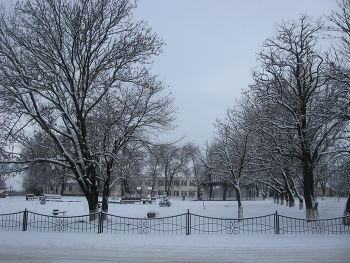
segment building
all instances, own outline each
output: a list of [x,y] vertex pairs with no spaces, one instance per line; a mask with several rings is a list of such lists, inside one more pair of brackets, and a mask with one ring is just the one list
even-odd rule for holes
[[[155,178],[154,185],[153,184],[153,177],[140,177],[130,182],[130,184],[127,195],[130,196],[138,196],[146,194],[150,194],[153,196],[157,196],[159,197],[165,195],[165,178]],[[197,191],[196,181],[192,178],[176,177],[172,179],[167,195],[176,197],[181,196],[196,198],[198,189]],[[79,196],[83,195],[83,192],[78,184],[73,179],[65,183],[62,190],[62,184],[60,184],[55,187],[51,187],[47,194],[58,194],[74,196]],[[120,182],[116,186],[111,189],[110,196],[122,196],[123,191],[122,191]]]
[[[141,177],[134,181],[130,184],[130,188],[127,195],[133,196],[137,196],[143,194],[150,194],[153,196],[162,196],[166,194],[169,196],[179,197],[177,196],[194,198],[198,196],[197,195],[198,190],[194,178],[190,178],[176,177],[171,180],[170,187],[168,182],[169,189],[167,193],[165,187],[165,178],[161,177],[159,178],[145,177]],[[111,191],[111,195],[120,196],[122,195],[121,185],[117,185],[115,189]]]

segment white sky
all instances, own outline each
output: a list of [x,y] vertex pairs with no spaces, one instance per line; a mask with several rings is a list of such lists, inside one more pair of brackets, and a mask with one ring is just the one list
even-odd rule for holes
[[156,58],[153,68],[153,72],[160,75],[160,79],[168,86],[167,91],[172,93],[179,113],[178,122],[180,126],[174,133],[174,137],[187,134],[186,141],[194,141],[201,146],[207,140],[211,140],[214,129],[213,124],[217,118],[224,118],[226,109],[235,105],[235,100],[240,98],[242,88],[244,91],[251,82],[251,69],[257,66],[255,53],[260,51],[262,42],[275,33],[274,26],[284,20],[299,20],[300,14],[305,13],[315,18],[339,9],[335,0],[192,0],[139,0],[138,8],[133,11],[135,20],[146,20],[156,33],[163,38],[166,44],[163,54]]
[[[240,98],[242,89],[245,90],[251,82],[251,69],[257,66],[255,53],[260,51],[262,42],[275,33],[274,26],[283,20],[297,20],[301,14],[305,13],[314,18],[330,14],[332,10],[338,10],[337,0],[138,0],[138,6],[134,11],[134,20],[145,20],[166,43],[163,53],[154,59],[153,73],[157,74],[167,87],[166,94],[171,92],[175,99],[175,105],[178,109],[178,128],[167,138],[172,139],[178,138],[183,135],[187,135],[185,141],[194,141],[201,146],[206,141],[212,139],[214,128],[213,124],[217,118],[223,118],[227,109],[235,104],[235,100]],[[10,5],[11,0],[0,0],[0,4]]]

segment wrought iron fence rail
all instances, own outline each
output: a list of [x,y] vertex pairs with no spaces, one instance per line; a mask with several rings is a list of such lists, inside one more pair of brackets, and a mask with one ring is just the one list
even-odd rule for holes
[[[53,216],[40,214],[28,211],[24,211],[27,213],[26,224],[27,225],[26,230],[35,231],[46,231],[69,232],[98,232],[99,226],[99,220],[90,220],[91,217],[94,217],[94,214],[87,215],[66,217],[67,216]],[[96,213],[95,216],[98,217],[99,213]]]
[[296,218],[284,216],[277,213],[258,217],[244,218],[217,218],[193,214],[189,212],[173,216],[157,218],[134,218],[124,217],[108,214],[101,212],[92,214],[77,216],[55,216],[39,214],[25,210],[21,212],[5,214],[0,214],[0,229],[5,230],[40,231],[67,232],[115,233],[146,234],[255,234],[350,234],[350,226],[344,223],[348,221],[349,216],[329,219],[312,219],[314,220]]
[[214,218],[192,214],[191,215],[191,232],[198,234],[251,234],[256,233],[254,234],[275,233],[275,214],[268,215],[259,217],[236,219],[223,218]]
[[23,223],[22,222],[23,216],[23,212],[17,212],[15,213],[3,214],[1,215],[0,224],[1,229],[16,230],[22,230]]
[[348,217],[344,217],[324,219],[303,219],[290,217],[279,215],[279,232],[282,234],[350,234],[350,225],[345,225],[344,223]]
[[112,233],[124,233],[153,234],[181,234],[185,233],[186,229],[186,218],[187,214],[183,214],[169,217],[155,218],[130,218],[106,214],[105,222],[104,220],[103,225],[103,232]]

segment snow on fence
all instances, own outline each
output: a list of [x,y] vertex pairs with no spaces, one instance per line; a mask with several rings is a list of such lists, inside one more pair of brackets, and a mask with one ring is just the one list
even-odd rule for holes
[[101,212],[93,214],[78,216],[69,216],[45,215],[32,212],[26,210],[21,212],[6,214],[0,214],[0,229],[5,230],[40,231],[69,232],[115,233],[148,234],[182,234],[186,235],[193,234],[350,234],[350,225],[344,225],[346,217],[342,217],[329,219],[317,219],[313,220],[301,219],[283,216],[277,213],[258,217],[234,219],[209,217],[193,214],[189,212],[182,214],[173,216],[156,218],[134,218],[122,217]]

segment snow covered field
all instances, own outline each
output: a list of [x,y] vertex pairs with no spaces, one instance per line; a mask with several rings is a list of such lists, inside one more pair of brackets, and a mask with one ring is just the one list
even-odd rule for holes
[[[36,232],[32,231],[0,231],[0,262],[144,262],[335,262],[350,263],[350,235],[188,235],[155,235],[68,233]],[[155,204],[110,204],[109,213],[122,216],[135,217],[145,217],[148,211],[157,211],[161,217],[184,213],[189,209],[191,213],[208,216],[229,218],[237,216],[237,205],[235,201],[201,201],[183,200],[171,198],[172,206],[162,208]],[[0,200],[0,214],[22,211],[26,208],[30,211],[50,215],[53,209],[67,210],[67,216],[87,214],[88,209],[86,201],[80,197],[62,197],[63,202],[49,202],[45,205],[41,205],[38,201],[25,201],[25,197],[8,197]],[[266,200],[248,201],[243,202],[245,217],[258,216],[277,212],[282,215],[305,218],[305,211],[299,211],[298,206],[291,208],[273,203],[271,198]],[[319,212],[321,218],[331,218],[341,216],[347,199],[341,198],[338,203],[338,198],[325,198],[324,200],[320,199]]]
[[[173,197],[169,200],[173,203],[171,207],[159,207],[157,198],[157,204],[109,204],[109,209],[108,213],[120,216],[141,218],[145,217],[149,211],[154,211],[158,212],[160,217],[171,216],[184,213],[189,209],[191,213],[207,216],[226,218],[237,218],[237,201],[198,201],[188,198],[184,201],[179,198]],[[45,205],[41,205],[38,200],[32,201],[26,201],[24,196],[18,196],[14,197],[8,197],[4,199],[0,199],[0,214],[22,211],[26,209],[32,212],[49,215],[52,215],[53,208],[67,211],[67,216],[72,216],[88,214],[88,205],[84,197],[63,196],[61,202],[48,201]],[[284,205],[274,204],[271,198],[264,200],[257,198],[256,201],[243,201],[244,213],[244,217],[252,217],[272,214],[277,211],[282,215],[300,218],[305,218],[305,210],[299,210],[297,201],[295,206],[291,208]],[[320,218],[330,218],[341,217],[345,208],[346,198],[327,197],[323,200],[319,197],[319,210]]]

